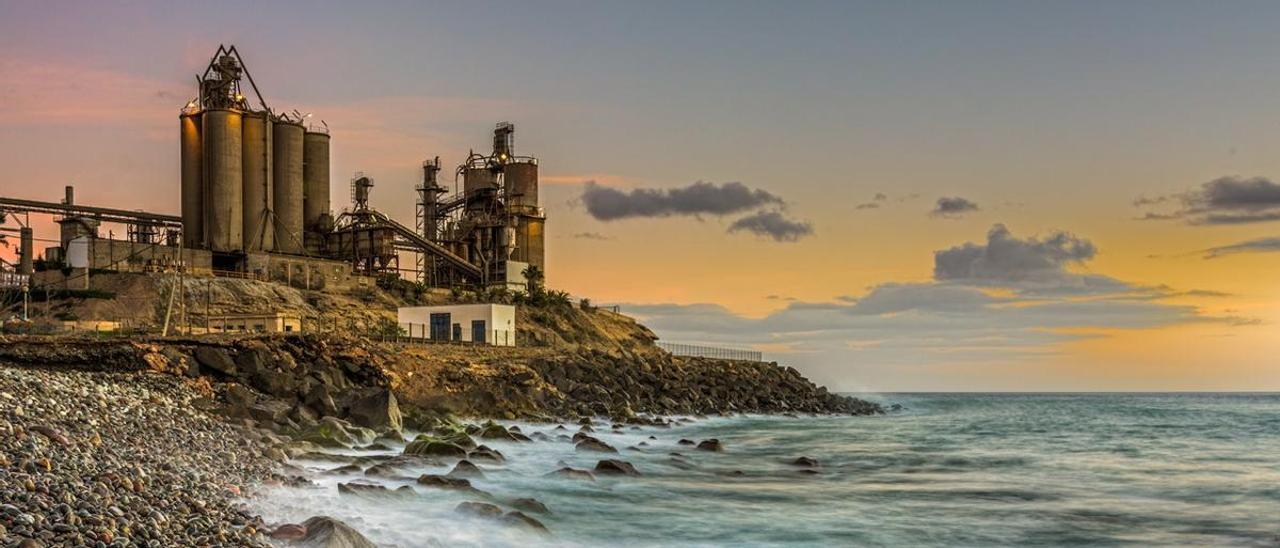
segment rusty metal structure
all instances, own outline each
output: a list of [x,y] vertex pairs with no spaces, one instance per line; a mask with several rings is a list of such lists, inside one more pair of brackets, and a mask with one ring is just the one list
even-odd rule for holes
[[[485,285],[522,285],[526,268],[545,269],[544,236],[545,213],[538,204],[538,160],[532,156],[520,156],[515,153],[513,124],[501,121],[494,129],[492,151],[486,155],[472,151],[466,160],[455,169],[455,189],[460,178],[462,189],[448,195],[437,179],[441,168],[438,157],[423,164],[423,182],[416,188],[418,195],[416,228],[423,239],[434,242],[479,269]],[[419,280],[429,285],[449,285],[457,274],[452,266],[426,254],[420,259]]]
[[[332,137],[325,122],[310,123],[311,115],[296,110],[284,112],[269,107],[235,46],[220,45],[201,74],[196,75],[196,95],[182,107],[179,116],[181,215],[175,216],[75,204],[71,186],[62,204],[0,197],[0,213],[54,213],[60,226],[59,249],[45,253],[64,258],[72,240],[97,239],[100,223],[125,223],[128,243],[166,247],[183,261],[199,260],[210,272],[251,273],[277,256],[289,261],[321,260],[346,262],[356,274],[410,276],[430,286],[523,287],[526,268],[544,269],[544,213],[538,204],[538,159],[515,154],[514,125],[504,122],[495,126],[490,153],[471,153],[455,170],[452,192],[440,183],[446,172],[439,157],[422,163],[422,182],[416,186],[415,221],[411,229],[374,208],[370,202],[374,179],[358,173],[350,183],[351,206],[336,216],[332,213],[330,155]],[[29,274],[33,262],[30,229],[23,229],[19,269]],[[110,265],[115,252],[107,241],[102,248]],[[413,256],[413,262],[402,264],[401,257]]]

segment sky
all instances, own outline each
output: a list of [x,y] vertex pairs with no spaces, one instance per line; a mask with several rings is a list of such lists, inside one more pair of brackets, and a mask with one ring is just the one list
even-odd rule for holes
[[[489,145],[495,122],[514,122],[517,153],[539,157],[547,222],[548,285],[635,315],[665,340],[756,349],[840,391],[983,391],[1280,390],[1280,33],[1280,4],[1269,2],[1084,1],[1068,2],[298,2],[0,2],[0,195],[56,201],[64,184],[75,184],[79,203],[178,213],[178,110],[195,94],[194,78],[220,44],[236,44],[269,105],[312,113],[331,127],[334,208],[340,209],[352,172],[374,177],[373,205],[402,220],[410,220],[422,160],[439,155],[448,166]],[[37,223],[38,237],[57,237],[51,228]]]

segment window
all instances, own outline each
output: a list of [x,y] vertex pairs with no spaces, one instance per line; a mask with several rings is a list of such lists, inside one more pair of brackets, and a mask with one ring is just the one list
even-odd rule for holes
[[486,321],[484,320],[473,320],[471,323],[471,341],[477,343],[485,343],[487,338]]

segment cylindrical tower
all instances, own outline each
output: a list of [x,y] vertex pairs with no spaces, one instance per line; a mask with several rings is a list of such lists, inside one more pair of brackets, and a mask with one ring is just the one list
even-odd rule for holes
[[269,217],[273,202],[272,143],[271,123],[265,112],[249,112],[243,116],[243,163],[243,232],[244,250],[249,251],[270,251],[274,249],[274,237]]
[[486,210],[490,197],[496,195],[497,183],[496,174],[486,167],[468,167],[464,172],[464,194],[466,201],[466,210]]
[[320,232],[329,228],[322,226],[322,218],[330,213],[330,138],[329,134],[307,131],[304,137],[304,198],[303,202],[304,216],[304,225],[306,230]]
[[240,112],[232,110],[206,110],[202,116],[201,130],[203,141],[203,156],[205,196],[204,204],[205,244],[214,252],[231,252],[243,250],[243,206],[242,117]]
[[274,242],[277,251],[302,254],[304,241],[303,224],[303,188],[304,128],[299,124],[282,121],[278,121],[273,124],[273,203],[275,223],[275,235]]
[[181,136],[181,196],[182,242],[184,247],[193,248],[203,247],[203,192],[202,141],[200,131],[201,119],[199,113],[185,113],[180,116]]
[[34,272],[34,263],[33,248],[34,236],[32,228],[23,226],[19,228],[20,238],[18,267],[17,274],[30,275]]
[[524,206],[532,208],[536,208],[538,204],[538,165],[531,161],[528,162],[513,162],[503,165],[507,202],[508,206]]

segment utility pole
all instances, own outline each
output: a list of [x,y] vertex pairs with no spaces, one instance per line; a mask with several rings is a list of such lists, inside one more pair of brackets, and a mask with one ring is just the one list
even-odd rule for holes
[[169,330],[170,323],[174,302],[175,295],[179,289],[180,280],[178,276],[175,276],[173,281],[174,283],[171,289],[165,314],[162,331],[162,337],[167,337]]
[[206,285],[205,316],[205,335],[209,334],[211,326],[210,321],[211,291],[211,279],[206,281]]

